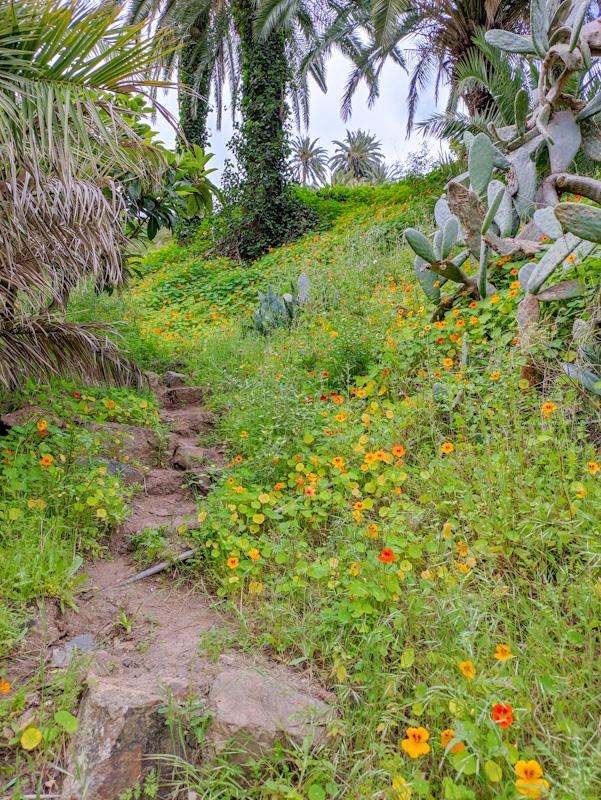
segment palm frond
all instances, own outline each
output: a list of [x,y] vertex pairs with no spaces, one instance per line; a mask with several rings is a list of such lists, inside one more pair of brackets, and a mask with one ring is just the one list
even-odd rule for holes
[[3,323],[0,327],[0,386],[12,391],[16,390],[28,380],[42,382],[59,375],[66,375],[91,384],[111,383],[121,385],[131,385],[141,388],[146,382],[143,373],[119,352],[109,335],[115,335],[115,331],[108,326],[92,323],[68,323],[59,321],[48,315],[13,323]]

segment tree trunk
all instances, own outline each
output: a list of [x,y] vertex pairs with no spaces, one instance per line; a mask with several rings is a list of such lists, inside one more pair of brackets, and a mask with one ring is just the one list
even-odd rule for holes
[[[208,35],[207,24],[200,20],[191,28],[187,39],[179,55],[179,84],[190,89],[195,89],[195,95],[180,90],[178,94],[179,116],[181,128],[186,141],[189,145],[196,144],[205,149],[208,143],[207,117],[210,110],[209,101],[211,72],[208,66],[202,67],[204,49],[198,46],[202,43],[202,39]],[[198,74],[201,69],[200,81],[198,81]]]
[[285,32],[275,30],[265,41],[257,42],[254,37],[253,20],[256,5],[255,0],[233,0],[234,23],[240,39],[242,82],[240,106],[242,119],[237,154],[242,181],[242,201],[247,230],[252,228],[252,245],[244,257],[254,257],[270,247],[281,243],[285,238],[292,201],[286,177],[289,146],[285,125],[288,115],[286,95],[290,75],[285,48]]

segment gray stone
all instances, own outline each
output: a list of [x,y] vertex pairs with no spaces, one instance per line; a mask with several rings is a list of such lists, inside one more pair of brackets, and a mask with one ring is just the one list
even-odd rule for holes
[[202,387],[182,386],[166,389],[162,396],[163,402],[166,407],[174,407],[192,405],[196,405],[202,403],[205,396],[205,391]]
[[113,459],[100,459],[97,461],[105,465],[109,474],[117,476],[126,485],[138,484],[143,485],[145,481],[145,474],[140,470],[135,468],[128,464],[123,463]]
[[[166,699],[149,682],[133,681],[125,683],[117,677],[89,677],[89,689],[80,706],[78,730],[71,741],[67,761],[67,776],[62,789],[61,800],[116,800],[122,792],[134,786],[153,766],[151,754],[180,754],[175,746],[164,716],[160,710]],[[173,685],[167,687],[175,696],[184,697],[186,693],[185,685]]]
[[218,752],[228,746],[254,754],[260,754],[274,747],[277,741],[289,741],[301,746],[305,737],[311,737],[314,746],[321,746],[325,742],[327,724],[336,717],[334,710],[304,689],[298,688],[272,674],[265,674],[257,669],[246,667],[235,667],[226,669],[218,674],[210,691],[208,703],[212,716],[207,738]]
[[174,371],[168,371],[164,373],[163,380],[164,385],[171,388],[174,387],[181,387],[185,386],[188,376],[182,373]]
[[76,636],[59,647],[52,647],[50,667],[63,668],[68,666],[77,652],[88,652],[93,651],[96,645],[96,640],[93,634],[85,633]]

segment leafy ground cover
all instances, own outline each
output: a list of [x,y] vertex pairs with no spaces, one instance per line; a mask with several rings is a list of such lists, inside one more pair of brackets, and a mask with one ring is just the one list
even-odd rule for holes
[[[233,763],[181,770],[181,785],[205,798],[444,798],[446,800],[551,796],[571,800],[597,798],[601,788],[599,637],[601,489],[599,402],[578,392],[555,366],[561,335],[590,298],[550,310],[538,339],[537,361],[546,376],[541,393],[522,380],[514,307],[520,298],[516,264],[502,259],[490,277],[498,291],[480,304],[465,299],[444,319],[433,322],[400,233],[408,225],[424,224],[437,188],[434,180],[313,198],[322,228],[246,267],[201,257],[202,243],[190,248],[169,247],[148,256],[144,273],[125,297],[78,297],[71,314],[125,319],[124,343],[147,369],[179,365],[212,390],[211,404],[221,413],[217,434],[229,447],[229,463],[220,483],[199,508],[201,554],[190,569],[230,601],[241,622],[241,635],[270,654],[313,673],[337,693],[340,715],[322,753],[278,751],[245,774]],[[63,492],[56,530],[69,529],[71,556],[101,540],[106,527],[120,517],[123,491],[116,486],[110,501],[85,489],[85,479],[99,487],[92,449],[90,466],[68,458],[82,443],[67,440],[81,434],[47,424],[52,435],[39,438],[39,430],[16,433],[22,443],[8,446],[27,461],[13,490],[4,489],[3,516],[49,514],[50,498]],[[304,270],[311,282],[311,301],[293,326],[262,338],[250,329],[256,290],[270,283],[282,290]],[[98,393],[93,404],[64,390],[64,403],[83,402],[104,415],[112,398],[123,414],[138,414],[140,397],[132,393]],[[7,598],[11,613],[24,613],[25,601],[53,592],[42,582],[28,594]],[[16,563],[7,534],[2,538],[8,563]],[[598,273],[594,259],[573,268]],[[51,468],[38,463],[47,451],[56,458]],[[29,509],[29,500],[43,499],[49,509]]]

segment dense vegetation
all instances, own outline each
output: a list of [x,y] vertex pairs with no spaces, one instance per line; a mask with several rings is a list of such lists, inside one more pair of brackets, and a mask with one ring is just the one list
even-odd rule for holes
[[[76,609],[88,561],[110,557],[111,538],[135,493],[113,469],[124,443],[102,426],[108,422],[148,426],[165,442],[168,433],[143,373],[176,369],[206,388],[218,421],[203,442],[226,446],[226,465],[198,506],[198,530],[180,529],[176,542],[162,530],[148,530],[131,542],[136,562],[145,565],[192,545],[196,555],[168,573],[192,591],[210,592],[238,626],[208,633],[207,649],[259,652],[305,672],[334,694],[337,713],[322,749],[281,745],[241,766],[239,757],[164,759],[164,796],[269,800],[478,800],[519,797],[593,800],[601,794],[600,742],[601,498],[600,278],[601,208],[598,58],[601,54],[596,4],[534,0],[529,21],[523,3],[374,1],[136,3],[128,26],[112,5],[93,9],[54,0],[1,1],[0,170],[0,411],[9,414],[0,431],[0,796],[55,797],[65,746],[74,732],[86,661],[77,658],[65,669],[19,660],[35,619],[44,637],[47,604]],[[412,74],[411,107],[432,70],[452,88],[448,108],[425,123],[450,139],[453,160],[426,173],[416,157],[412,177],[391,181],[376,136],[350,130],[330,158],[311,136],[289,142],[288,106],[302,116],[308,74],[323,84],[325,58],[336,46],[355,63],[345,103],[363,79],[375,99],[381,67],[388,59],[403,67],[408,35],[425,57]],[[219,101],[228,69],[239,121],[222,193],[208,179],[208,99],[193,92],[215,86]],[[149,124],[155,68],[178,71],[183,134],[176,153],[159,146]],[[201,751],[203,726],[183,711],[177,722]],[[158,796],[153,777],[118,800]],[[149,246],[162,227],[179,235]],[[157,13],[170,30],[151,28]]]

